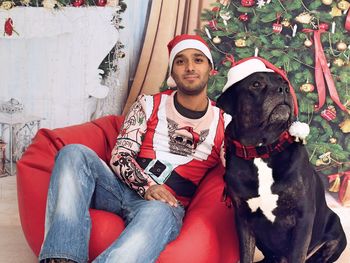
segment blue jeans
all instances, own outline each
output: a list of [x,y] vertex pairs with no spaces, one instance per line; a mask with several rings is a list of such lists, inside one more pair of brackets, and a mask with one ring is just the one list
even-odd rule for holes
[[155,261],[167,244],[178,236],[182,225],[182,220],[185,212],[183,206],[173,207],[160,201],[148,201],[143,199],[135,192],[126,186],[122,181],[118,179],[109,167],[90,149],[82,145],[73,144],[66,146],[60,150],[56,157],[55,165],[51,177],[47,202],[45,228],[45,236],[39,257],[39,261],[46,258],[65,258],[80,262],[88,262],[88,247],[91,225],[88,209],[93,208],[108,211],[119,215],[124,219],[126,228],[115,242],[93,261],[106,263],[139,262],[147,263]]

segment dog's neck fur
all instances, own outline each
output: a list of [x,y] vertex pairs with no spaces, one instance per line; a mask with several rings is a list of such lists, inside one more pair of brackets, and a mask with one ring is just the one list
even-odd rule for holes
[[248,146],[242,145],[239,141],[232,139],[228,139],[227,143],[232,144],[234,145],[235,151],[236,156],[247,160],[255,158],[268,158],[275,153],[277,153],[281,152],[287,147],[294,142],[294,137],[291,136],[288,131],[284,131],[279,137],[276,141],[268,145],[258,146]]

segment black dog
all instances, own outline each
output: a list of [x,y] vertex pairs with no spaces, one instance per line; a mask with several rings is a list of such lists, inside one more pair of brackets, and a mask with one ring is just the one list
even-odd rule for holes
[[240,244],[240,263],[253,262],[255,246],[264,254],[264,259],[260,262],[286,262],[290,263],[309,262],[335,262],[346,247],[346,238],[338,216],[328,208],[325,199],[324,187],[319,176],[310,164],[307,152],[303,144],[295,141],[288,131],[294,117],[293,112],[294,107],[293,98],[290,92],[290,86],[286,78],[274,72],[260,72],[251,74],[228,88],[218,99],[217,105],[233,117],[226,130],[226,170],[225,181],[227,185],[227,191],[233,202],[235,209],[235,218]]

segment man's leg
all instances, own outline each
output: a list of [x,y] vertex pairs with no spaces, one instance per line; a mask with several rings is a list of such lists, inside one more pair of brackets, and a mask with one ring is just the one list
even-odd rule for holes
[[[100,186],[103,185],[108,186],[114,192],[108,192],[104,195],[110,195],[109,200],[113,199],[113,211],[119,213],[120,205],[120,200],[122,193],[121,185],[124,185],[116,179],[113,173],[105,163],[90,149],[82,145],[68,145],[61,149],[56,158],[55,165],[51,176],[47,202],[45,228],[45,236],[39,259],[54,258],[64,258],[73,260],[77,262],[87,262],[88,258],[88,245],[90,236],[91,222],[88,210],[96,185]],[[100,191],[107,187],[98,187]]]
[[168,243],[176,238],[180,231],[184,214],[184,208],[180,205],[176,208],[160,201],[147,201],[140,198],[135,192],[130,190],[125,192],[124,201],[127,202],[122,204],[125,214],[124,214],[127,226],[118,239],[93,262],[98,263],[112,263],[116,262],[121,263],[148,263],[155,262]]

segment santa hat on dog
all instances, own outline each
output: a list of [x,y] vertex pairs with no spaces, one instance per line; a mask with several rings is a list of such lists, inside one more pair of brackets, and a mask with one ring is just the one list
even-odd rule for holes
[[[274,72],[280,75],[284,79],[288,82],[290,92],[293,98],[294,110],[294,114],[298,119],[298,104],[296,95],[294,90],[284,71],[282,69],[278,68],[268,61],[262,58],[258,57],[250,57],[241,60],[233,64],[227,75],[227,81],[224,87],[222,92],[224,92],[228,89],[234,84],[240,81],[254,73],[259,72]],[[310,130],[308,124],[295,121],[290,127],[289,132],[290,134],[300,140],[304,141]]]
[[176,84],[174,80],[171,75],[173,62],[176,55],[180,52],[186,49],[190,49],[190,48],[199,50],[200,51],[208,58],[211,64],[212,68],[214,68],[212,56],[209,47],[205,41],[204,40],[204,39],[197,35],[193,35],[183,34],[177,36],[167,44],[169,55],[169,76],[167,80],[167,85],[170,87],[176,87]]

